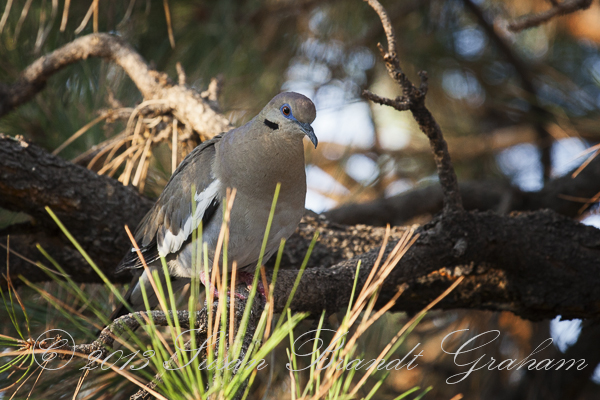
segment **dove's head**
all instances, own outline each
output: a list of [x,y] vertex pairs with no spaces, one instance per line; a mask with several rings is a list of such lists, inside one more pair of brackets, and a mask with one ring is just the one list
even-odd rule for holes
[[314,103],[306,96],[293,92],[284,92],[274,97],[259,114],[259,118],[263,119],[266,126],[275,131],[280,130],[284,133],[302,135],[306,135],[317,148],[318,140],[311,125],[316,116],[316,111]]

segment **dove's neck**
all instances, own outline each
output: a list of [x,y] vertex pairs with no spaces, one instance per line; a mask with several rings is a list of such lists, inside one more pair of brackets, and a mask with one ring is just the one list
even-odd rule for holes
[[[277,183],[281,183],[279,201],[297,201],[301,198],[303,203],[306,192],[306,184],[304,150],[301,135],[278,131],[270,132],[252,135],[243,133],[235,140],[229,140],[225,134],[217,152],[217,156],[221,158],[220,169],[217,173],[224,187],[234,187],[248,196],[264,197],[266,193],[274,193]],[[227,134],[235,134],[238,132],[231,132]],[[246,171],[246,173],[239,173],[239,171]]]

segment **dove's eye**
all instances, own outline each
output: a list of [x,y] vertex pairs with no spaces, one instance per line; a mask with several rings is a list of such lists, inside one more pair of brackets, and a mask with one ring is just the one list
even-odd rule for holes
[[282,114],[286,117],[290,117],[292,113],[291,111],[291,107],[289,105],[285,104],[281,107],[281,110]]

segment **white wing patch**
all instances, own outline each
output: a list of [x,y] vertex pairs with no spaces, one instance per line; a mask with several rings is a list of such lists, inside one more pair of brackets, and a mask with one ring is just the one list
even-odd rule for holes
[[219,180],[216,179],[200,193],[196,193],[194,198],[196,202],[196,208],[194,216],[189,216],[176,236],[170,230],[166,229],[162,243],[157,243],[158,252],[161,257],[164,257],[168,254],[178,251],[194,229],[198,228],[206,210],[210,204],[219,192],[221,184]]

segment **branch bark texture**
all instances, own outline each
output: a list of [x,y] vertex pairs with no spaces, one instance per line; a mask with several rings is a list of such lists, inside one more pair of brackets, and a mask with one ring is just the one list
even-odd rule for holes
[[[600,313],[600,289],[595,278],[600,271],[600,230],[580,224],[549,210],[503,216],[490,212],[452,213],[436,219],[418,229],[419,239],[408,251],[385,282],[380,299],[383,303],[394,294],[398,285],[408,282],[408,288],[397,302],[394,310],[418,312],[461,275],[467,277],[460,287],[437,306],[444,309],[459,308],[510,311],[522,317],[535,320],[553,317],[560,314],[565,318],[583,318],[592,317]],[[328,268],[315,268],[306,271],[297,291],[303,295],[293,301],[292,309],[317,312],[324,308],[333,311],[343,308],[349,300],[357,261],[362,260],[359,285],[366,277],[377,256],[377,248]],[[295,272],[282,271],[278,278],[276,294],[277,303],[276,310],[280,311]],[[322,233],[323,237],[330,235],[327,226],[320,226]]]
[[[38,243],[79,281],[97,281],[97,276],[77,251],[72,247],[45,210],[45,206],[49,206],[90,255],[107,272],[111,271],[108,265],[117,265],[129,246],[129,240],[123,228],[127,224],[133,229],[152,205],[152,201],[137,194],[134,188],[124,186],[115,180],[100,175],[83,167],[75,165],[49,153],[37,146],[22,140],[0,135],[0,208],[26,213],[33,218],[30,232],[11,236],[11,249],[28,258],[49,264],[34,247]],[[38,267],[13,255],[10,260],[12,266],[17,268],[13,271],[36,280],[45,279]]]
[[[419,228],[419,238],[392,273],[382,289],[381,302],[396,294],[397,285],[408,283],[408,289],[398,301],[394,310],[418,311],[443,291],[459,276],[467,276],[460,288],[439,304],[438,308],[464,308],[492,310],[508,310],[530,319],[551,318],[559,314],[566,318],[596,317],[600,312],[600,231],[547,210],[503,216],[493,212],[450,213]],[[44,260],[33,245],[39,241],[74,279],[81,282],[100,282],[98,278],[57,229],[43,207],[49,205],[107,275],[113,280],[128,281],[130,276],[114,276],[114,268],[130,244],[123,231],[124,222],[135,227],[152,202],[109,177],[101,176],[49,154],[35,145],[3,136],[0,140],[0,207],[25,212],[33,216],[37,234],[11,236],[11,248],[34,260]],[[364,225],[346,226],[330,222],[325,216],[308,214],[287,244],[276,287],[276,311],[281,311],[315,231],[322,232],[292,304],[292,310],[318,312],[324,309],[333,312],[347,305],[358,260],[362,260],[361,283],[374,262],[386,229]],[[11,253],[10,272],[15,283],[20,273],[33,282],[49,279],[40,269]],[[405,228],[396,227],[391,230],[392,242],[403,233]],[[560,185],[576,181],[565,178]],[[7,259],[2,249],[0,259]]]

